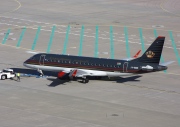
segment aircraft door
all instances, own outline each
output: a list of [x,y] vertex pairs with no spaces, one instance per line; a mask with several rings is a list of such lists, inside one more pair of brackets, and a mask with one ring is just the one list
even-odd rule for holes
[[128,72],[127,67],[128,69],[128,62],[124,62],[123,67],[123,72]]
[[41,55],[39,61],[39,65],[44,65],[45,57],[45,55]]

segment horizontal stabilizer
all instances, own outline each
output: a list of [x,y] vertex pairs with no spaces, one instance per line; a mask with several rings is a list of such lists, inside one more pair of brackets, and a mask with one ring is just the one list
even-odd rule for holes
[[160,65],[165,66],[166,66],[175,62],[176,61],[167,61],[169,62],[160,63]]

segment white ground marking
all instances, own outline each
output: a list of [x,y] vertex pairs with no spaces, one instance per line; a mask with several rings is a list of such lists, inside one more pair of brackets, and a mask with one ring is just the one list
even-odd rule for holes
[[14,25],[12,24],[4,23],[0,23],[1,24],[10,25]]
[[[80,36],[80,34],[68,33],[71,34],[75,35]],[[85,36],[85,35],[84,34],[84,36]]]
[[[42,23],[47,24],[51,24],[49,23],[48,23],[37,21],[30,20],[18,18],[14,18],[5,16],[1,16],[1,17],[14,19],[25,21],[31,22]],[[52,25],[56,25],[58,24],[54,24]]]
[[109,33],[110,32],[104,31],[105,33]]
[[[40,30],[46,31],[50,31],[51,33],[51,30],[42,29]],[[36,29],[37,29],[37,28],[36,27]]]
[[108,52],[104,52],[102,53],[108,55]]
[[155,37],[148,37],[151,39],[155,39]]
[[137,35],[129,35],[135,37]]
[[8,40],[16,40],[16,38],[8,38]]
[[95,38],[95,36],[91,36],[85,35],[83,36]]
[[60,25],[58,26],[65,27],[66,27],[66,25]]
[[33,29],[38,29],[36,28],[30,28]]
[[[6,33],[0,33],[0,35],[4,35],[8,33]],[[15,33],[9,33],[9,35],[13,35]]]

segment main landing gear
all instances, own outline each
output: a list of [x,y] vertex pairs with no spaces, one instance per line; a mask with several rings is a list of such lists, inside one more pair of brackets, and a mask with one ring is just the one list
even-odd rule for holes
[[85,78],[83,78],[82,81],[82,83],[88,83],[89,81],[89,79]]

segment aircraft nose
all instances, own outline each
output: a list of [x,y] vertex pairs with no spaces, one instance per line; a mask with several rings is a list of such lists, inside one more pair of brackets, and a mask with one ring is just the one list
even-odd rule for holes
[[24,60],[23,66],[26,66],[27,68],[27,64],[28,60],[26,60],[25,62]]

